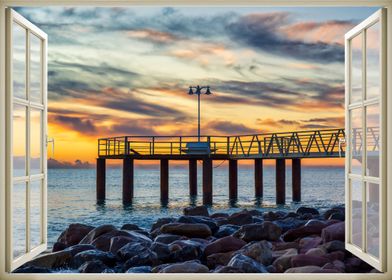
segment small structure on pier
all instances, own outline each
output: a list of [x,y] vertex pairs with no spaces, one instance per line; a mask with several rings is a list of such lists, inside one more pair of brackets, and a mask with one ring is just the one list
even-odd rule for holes
[[[285,190],[286,186],[286,160],[292,160],[292,201],[301,201],[301,158],[334,158],[344,156],[344,151],[341,141],[345,136],[344,129],[330,129],[326,130],[300,131],[293,132],[229,136],[200,136],[201,140],[196,136],[129,136],[102,138],[98,140],[97,177],[97,201],[105,200],[106,159],[119,159],[123,161],[123,202],[127,204],[132,202],[134,186],[134,160],[160,160],[160,193],[162,202],[167,202],[169,198],[169,161],[174,160],[189,160],[189,196],[197,195],[197,160],[202,161],[202,187],[203,203],[208,205],[213,203],[213,160],[227,160],[229,164],[229,199],[237,199],[238,193],[238,160],[254,160],[255,192],[256,197],[263,197],[263,160],[272,159],[276,161],[276,204],[284,204],[286,200]],[[204,142],[203,147],[197,145]]]

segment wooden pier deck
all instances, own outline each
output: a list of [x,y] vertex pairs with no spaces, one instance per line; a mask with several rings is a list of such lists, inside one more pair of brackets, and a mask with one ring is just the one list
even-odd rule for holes
[[200,142],[204,142],[208,148],[207,152],[197,154],[188,149],[190,144],[197,142],[197,136],[127,136],[104,138],[98,139],[97,178],[97,201],[105,200],[105,176],[106,160],[119,159],[123,160],[123,202],[127,204],[132,202],[134,184],[133,180],[134,174],[134,160],[160,160],[161,185],[160,190],[162,202],[167,202],[169,185],[169,161],[174,160],[189,160],[189,196],[197,195],[197,160],[203,161],[203,174],[202,178],[203,204],[212,204],[213,190],[213,160],[227,160],[229,164],[229,199],[236,199],[238,195],[238,160],[254,160],[255,176],[255,197],[263,197],[263,160],[270,159],[276,160],[276,204],[284,204],[286,200],[285,194],[286,180],[286,160],[292,160],[292,185],[293,201],[301,201],[301,159],[308,158],[336,158],[345,156],[344,146],[341,141],[345,138],[345,130],[341,129],[333,129],[258,134],[250,135],[218,136],[201,136]]

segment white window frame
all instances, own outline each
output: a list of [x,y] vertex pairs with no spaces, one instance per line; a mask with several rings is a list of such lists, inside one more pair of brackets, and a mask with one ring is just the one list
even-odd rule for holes
[[[6,237],[5,190],[6,183],[5,179],[6,171],[5,159],[6,147],[5,78],[5,63],[6,57],[5,48],[6,44],[5,29],[5,7],[22,6],[44,6],[49,5],[72,6],[125,6],[138,5],[147,6],[151,5],[164,6],[174,6],[178,5],[187,6],[292,6],[296,7],[315,6],[321,7],[332,6],[336,7],[353,6],[374,6],[387,8],[387,27],[388,31],[387,70],[387,95],[392,97],[392,0],[283,0],[247,0],[243,1],[235,0],[202,0],[198,1],[177,0],[171,1],[155,0],[35,0],[0,0],[0,279],[87,279],[182,279],[186,278],[193,279],[218,279],[235,279],[239,277],[249,279],[294,279],[328,279],[332,280],[341,279],[370,280],[375,279],[392,280],[392,243],[390,238],[386,250],[387,260],[385,273],[363,274],[356,273],[352,274],[341,273],[335,274],[243,274],[239,275],[215,274],[137,274],[133,275],[127,274],[14,274],[6,272],[5,259]],[[388,142],[387,149],[383,155],[389,163],[387,167],[387,198],[387,219],[386,224],[387,236],[392,237],[392,121],[386,122]],[[392,120],[392,98],[387,98],[387,120]]]

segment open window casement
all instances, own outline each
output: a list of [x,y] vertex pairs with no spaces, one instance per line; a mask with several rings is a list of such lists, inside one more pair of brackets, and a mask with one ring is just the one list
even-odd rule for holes
[[7,9],[7,28],[6,32],[7,38],[6,92],[7,108],[7,187],[6,191],[7,199],[6,211],[7,231],[7,251],[6,258],[8,271],[11,271],[32,258],[46,249],[47,245],[46,230],[46,191],[47,181],[46,148],[47,107],[46,64],[47,35],[12,9]]
[[384,272],[386,268],[386,232],[387,228],[386,214],[387,210],[386,199],[386,161],[386,99],[387,95],[386,56],[386,9],[381,9],[347,33],[345,37],[346,51],[346,133],[347,137],[346,154],[346,176],[345,180],[346,190],[346,249],[379,270]]

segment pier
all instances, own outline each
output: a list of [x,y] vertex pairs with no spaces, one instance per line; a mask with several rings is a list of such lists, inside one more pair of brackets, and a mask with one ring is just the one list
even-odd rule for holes
[[255,197],[263,197],[263,160],[276,160],[276,204],[282,204],[286,203],[286,163],[291,160],[292,170],[292,201],[301,201],[301,159],[345,157],[345,153],[342,141],[345,137],[344,129],[327,129],[325,130],[299,131],[290,132],[227,136],[201,136],[199,141],[198,136],[127,136],[104,138],[98,139],[97,177],[96,192],[98,201],[105,200],[106,190],[105,186],[106,176],[106,160],[123,160],[122,192],[123,196],[123,203],[127,204],[132,202],[134,190],[134,160],[151,160],[160,161],[160,192],[161,202],[166,203],[169,199],[169,161],[184,160],[189,162],[189,196],[197,196],[197,162],[202,161],[202,187],[203,203],[210,206],[213,202],[213,161],[228,161],[229,175],[229,199],[234,200],[238,198],[238,162],[242,160],[254,160]]

